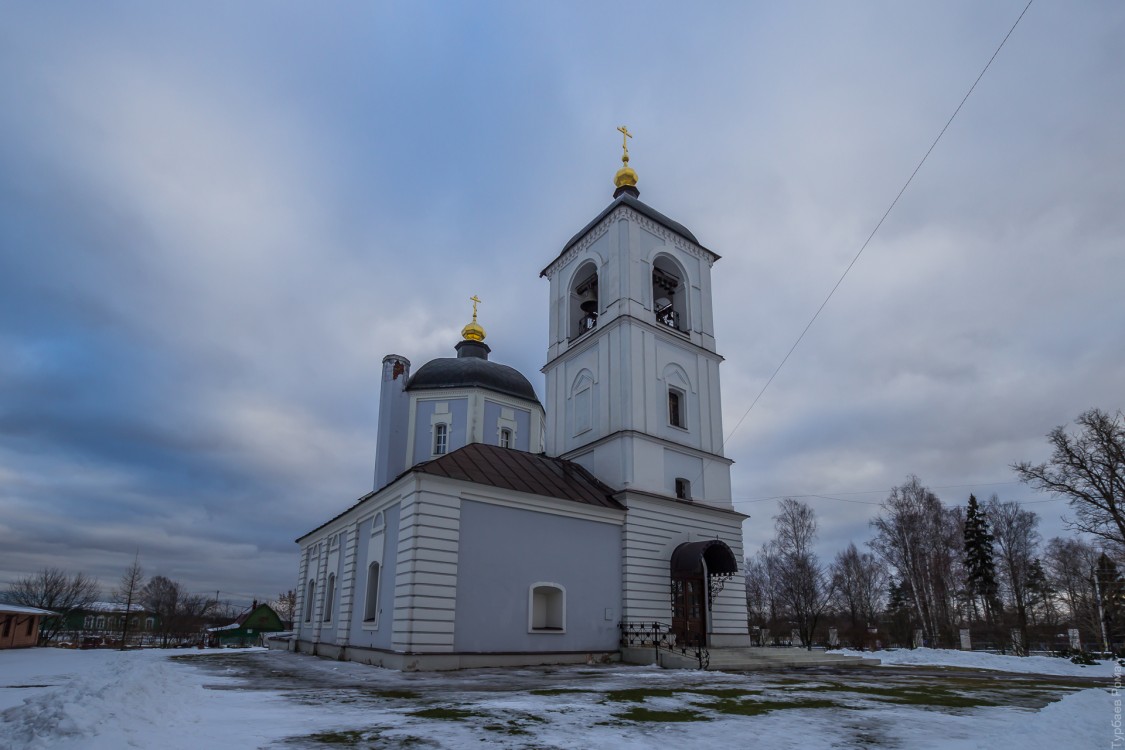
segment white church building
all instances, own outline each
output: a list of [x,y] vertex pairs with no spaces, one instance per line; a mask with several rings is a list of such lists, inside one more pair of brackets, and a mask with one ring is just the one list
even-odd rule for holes
[[540,403],[528,378],[512,368],[493,361],[475,310],[452,357],[433,359],[412,372],[408,358],[392,354],[383,359],[374,491],[300,538],[298,606],[292,649],[405,670],[577,662],[618,656],[624,631],[656,626],[680,642],[713,647],[750,645],[741,573],[743,515],[733,511],[729,459],[723,456],[719,368],[713,324],[711,270],[718,257],[683,226],[641,202],[626,150],[612,202],[567,243],[541,273],[550,283],[545,403]]

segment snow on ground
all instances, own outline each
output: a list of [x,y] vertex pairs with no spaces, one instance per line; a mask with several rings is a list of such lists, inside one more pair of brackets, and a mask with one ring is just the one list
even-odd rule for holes
[[187,653],[208,653],[171,650],[118,651],[35,648],[0,651],[0,709],[0,748],[64,750],[68,748],[150,748],[189,749],[234,747],[234,738],[244,747],[266,746],[271,740],[336,726],[339,719],[308,710],[295,716],[290,705],[278,696],[249,692],[209,689],[205,685],[234,684],[236,679],[211,676],[169,658]]
[[371,747],[615,749],[628,750],[713,748],[904,747],[940,750],[1019,748],[1053,750],[1113,745],[1113,677],[1077,681],[1072,677],[945,672],[926,667],[950,660],[941,652],[909,652],[920,667],[898,669],[810,670],[754,674],[666,670],[621,666],[472,670],[454,673],[405,673],[287,653],[257,650],[120,652],[31,649],[0,652],[0,749],[140,748]]
[[1097,665],[1086,666],[1075,664],[1064,658],[1041,656],[1022,657],[978,652],[943,649],[919,648],[914,650],[906,649],[884,650],[873,652],[841,650],[840,654],[880,659],[882,665],[911,666],[943,666],[1001,671],[1015,673],[1065,676],[1113,678],[1116,661],[1100,661]]

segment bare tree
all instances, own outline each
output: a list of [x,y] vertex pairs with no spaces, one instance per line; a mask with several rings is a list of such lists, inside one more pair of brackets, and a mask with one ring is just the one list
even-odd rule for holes
[[827,609],[832,596],[832,581],[812,549],[817,535],[817,527],[814,513],[808,505],[788,497],[779,503],[779,512],[775,519],[775,536],[770,544],[771,550],[765,557],[770,568],[769,574],[778,602],[794,621],[803,645],[811,651],[817,623]]
[[80,572],[71,577],[59,568],[47,567],[35,573],[16,580],[9,588],[7,596],[13,604],[44,609],[57,613],[57,617],[43,618],[39,635],[39,644],[46,644],[54,638],[72,614],[87,608],[98,599],[100,592],[97,580]]
[[296,618],[296,591],[291,589],[280,593],[275,601],[271,603],[272,608],[276,611],[280,619],[290,627]]
[[1095,408],[1080,414],[1075,423],[1081,428],[1077,434],[1069,436],[1062,425],[1057,427],[1046,436],[1053,449],[1050,460],[1037,466],[1023,461],[1012,466],[1022,481],[1035,488],[1068,498],[1075,515],[1070,528],[1093,535],[1115,546],[1118,551],[1125,550],[1125,419],[1119,411],[1114,417]]
[[882,505],[882,512],[872,523],[877,535],[868,543],[896,573],[903,585],[899,587],[911,593],[910,601],[916,620],[932,643],[948,642],[957,615],[956,598],[963,544],[963,531],[960,513],[944,509],[936,495],[920,483],[918,477],[912,475],[905,484],[894,488]]
[[771,559],[772,552],[769,545],[764,545],[755,557],[746,559],[745,578],[748,617],[751,623],[767,628],[777,620],[778,608],[775,582],[771,577],[771,572],[775,567]]
[[168,647],[171,637],[177,626],[176,620],[179,613],[181,599],[183,595],[182,587],[179,583],[158,575],[149,580],[142,588],[140,592],[139,601],[145,610],[153,614],[158,626],[161,637],[161,647]]
[[1098,565],[1099,551],[1092,545],[1079,539],[1054,537],[1048,542],[1045,549],[1045,566],[1048,579],[1066,607],[1069,623],[1073,627],[1092,633],[1098,633],[1100,628],[1093,577],[1093,572]]
[[1039,519],[1036,513],[1022,509],[1016,502],[1002,502],[994,493],[984,507],[990,523],[995,541],[999,571],[1002,584],[1016,613],[1018,627],[1022,636],[1022,646],[1018,651],[1019,655],[1026,655],[1029,592],[1028,586],[1040,538],[1037,529]]
[[846,610],[849,616],[853,640],[861,638],[867,627],[874,625],[878,620],[890,581],[885,566],[871,553],[860,553],[854,543],[850,543],[847,549],[838,553],[832,566],[833,587],[842,610]]
[[126,650],[130,622],[132,618],[135,606],[139,608],[141,593],[144,583],[144,575],[143,570],[139,563],[139,552],[128,569],[123,573],[118,586],[114,591],[113,597],[115,602],[124,608],[124,615],[122,619],[121,644],[121,650]]

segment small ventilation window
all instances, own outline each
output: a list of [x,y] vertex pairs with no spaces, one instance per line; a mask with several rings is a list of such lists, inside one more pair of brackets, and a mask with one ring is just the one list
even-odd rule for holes
[[691,483],[686,479],[681,477],[675,478],[675,493],[677,499],[686,500],[691,500]]

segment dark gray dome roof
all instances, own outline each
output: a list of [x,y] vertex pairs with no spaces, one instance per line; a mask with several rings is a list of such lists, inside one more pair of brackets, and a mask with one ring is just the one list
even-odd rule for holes
[[464,356],[453,358],[440,358],[429,361],[414,372],[407,385],[407,390],[478,387],[522,399],[538,402],[534,389],[529,381],[518,371],[511,367],[474,356]]

